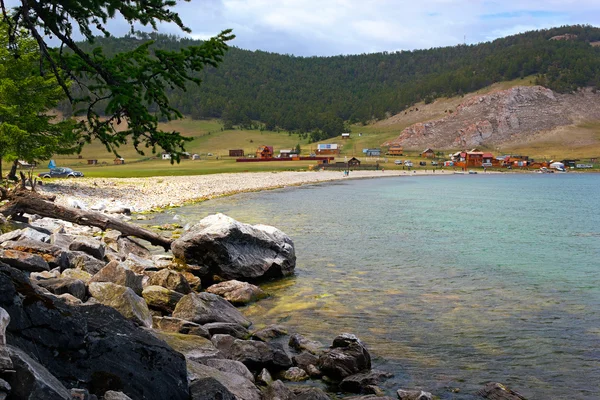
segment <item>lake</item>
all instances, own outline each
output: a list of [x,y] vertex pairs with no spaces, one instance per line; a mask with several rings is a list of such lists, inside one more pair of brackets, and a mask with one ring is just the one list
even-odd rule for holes
[[[237,195],[174,210],[185,222],[194,222],[211,213],[222,212],[243,222],[272,224],[290,235],[296,245],[297,265],[295,277],[262,285],[272,297],[242,309],[257,327],[278,322],[293,331],[328,344],[339,332],[353,332],[365,342],[374,357],[374,366],[396,375],[381,386],[391,393],[396,388],[423,388],[444,399],[467,399],[487,381],[499,381],[531,399],[581,399],[600,398],[600,217],[600,174],[525,174],[406,177],[348,181]],[[173,218],[170,214],[157,215],[157,221]]]

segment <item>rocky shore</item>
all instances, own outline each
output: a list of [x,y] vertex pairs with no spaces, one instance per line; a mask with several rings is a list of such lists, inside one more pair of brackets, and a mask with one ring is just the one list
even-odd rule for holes
[[[37,188],[43,192],[57,196],[56,204],[93,208],[100,210],[123,207],[128,207],[137,212],[178,205],[237,193],[340,180],[396,176],[434,175],[433,170],[386,170],[384,171],[351,171],[349,177],[344,177],[341,172],[335,171],[303,172],[270,172],[221,174],[190,176],[175,176],[140,178],[92,178],[57,180]],[[437,170],[435,175],[453,174],[451,170]]]

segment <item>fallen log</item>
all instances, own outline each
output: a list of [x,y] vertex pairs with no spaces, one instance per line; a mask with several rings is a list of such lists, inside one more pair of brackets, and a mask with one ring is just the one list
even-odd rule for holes
[[112,229],[119,231],[125,236],[133,236],[147,241],[154,245],[163,247],[166,251],[170,250],[172,240],[159,235],[155,233],[132,224],[126,223],[117,219],[98,212],[88,211],[58,205],[46,199],[33,191],[22,189],[9,192],[8,196],[9,202],[0,208],[0,213],[7,217],[17,216],[24,213],[35,214],[45,217],[55,218],[81,225],[98,227],[103,230]]

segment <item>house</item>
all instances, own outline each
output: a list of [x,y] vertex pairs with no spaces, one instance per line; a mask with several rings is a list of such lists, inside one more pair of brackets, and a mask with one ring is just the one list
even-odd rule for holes
[[34,162],[30,163],[26,161],[22,160],[18,160],[17,162],[17,166],[20,168],[30,168],[35,166],[37,164]]
[[403,148],[401,145],[397,144],[393,144],[389,146],[388,152],[387,154],[391,156],[402,156],[403,154]]
[[182,154],[181,152],[180,159],[190,159],[191,157],[190,153],[188,152],[183,152]]
[[169,153],[163,152],[161,155],[163,160],[170,160],[171,158],[171,154]]
[[350,133],[343,133],[341,134],[342,138],[343,139],[349,139],[350,137]]
[[350,167],[360,167],[360,160],[355,157],[353,157],[347,161],[347,166]]
[[578,161],[580,161],[580,159],[567,159],[560,161],[567,167],[575,168]]
[[372,148],[374,149],[366,149],[366,153],[365,151],[366,156],[371,157],[379,157],[381,154],[381,150],[377,148]]
[[200,160],[200,158],[199,154],[196,153],[192,155],[192,160]]
[[338,144],[318,144],[317,147],[316,154],[319,155],[338,155],[340,150],[339,151]]
[[87,162],[88,165],[97,165],[98,161],[97,159],[88,159]]
[[244,150],[242,149],[230,149],[229,152],[229,156],[232,157],[244,157]]
[[482,157],[482,166],[485,167],[492,167],[494,163],[495,160],[492,153],[486,152],[488,153],[484,153]]
[[291,158],[293,153],[294,157],[296,154],[290,149],[281,149],[280,151],[279,158]]
[[435,157],[435,153],[431,148],[427,148],[421,153],[421,157],[424,158],[433,158]]
[[122,158],[115,158],[114,160],[114,164],[116,165],[120,165],[125,164],[125,162],[124,158],[120,157]]
[[256,158],[273,158],[273,147],[271,146],[259,146],[256,151]]

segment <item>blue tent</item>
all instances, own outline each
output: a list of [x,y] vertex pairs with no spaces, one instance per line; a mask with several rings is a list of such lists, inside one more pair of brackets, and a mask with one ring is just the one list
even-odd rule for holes
[[54,160],[50,160],[49,165],[48,163],[48,168],[51,169],[56,168],[56,164]]

